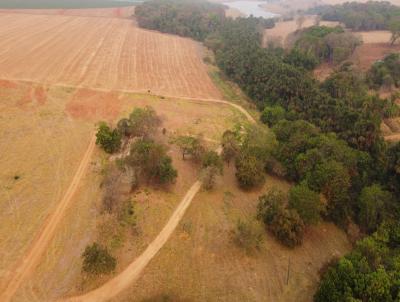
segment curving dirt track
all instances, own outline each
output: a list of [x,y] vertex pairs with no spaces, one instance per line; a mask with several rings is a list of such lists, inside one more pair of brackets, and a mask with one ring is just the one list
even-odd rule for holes
[[207,67],[202,60],[201,45],[193,40],[141,29],[135,26],[133,20],[120,18],[98,18],[77,16],[0,13],[0,35],[2,39],[2,47],[0,51],[0,78],[12,80],[23,80],[52,85],[62,84],[90,88],[99,88],[111,90],[120,90],[124,89],[161,94],[179,95],[188,97],[213,98],[221,98],[220,94],[207,73]]
[[13,271],[14,273],[8,282],[6,287],[0,295],[0,301],[10,301],[23,280],[34,270],[47,246],[56,232],[57,225],[62,218],[67,208],[71,203],[73,197],[90,161],[91,156],[94,150],[95,144],[95,137],[93,136],[74,177],[63,198],[60,202],[55,211],[50,217],[30,249],[24,258],[18,263]]

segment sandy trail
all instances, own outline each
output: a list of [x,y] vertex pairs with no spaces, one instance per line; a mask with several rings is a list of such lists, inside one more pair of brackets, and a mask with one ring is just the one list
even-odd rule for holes
[[85,173],[95,146],[95,137],[93,136],[74,177],[63,198],[57,207],[54,213],[49,217],[37,239],[33,243],[33,244],[23,259],[20,260],[17,264],[13,274],[7,284],[5,289],[0,295],[0,301],[6,302],[11,300],[11,299],[21,284],[23,280],[29,276],[38,264],[42,255],[45,251],[49,243],[52,239],[55,233],[57,226],[65,213],[65,211],[71,203],[73,197],[82,178]]

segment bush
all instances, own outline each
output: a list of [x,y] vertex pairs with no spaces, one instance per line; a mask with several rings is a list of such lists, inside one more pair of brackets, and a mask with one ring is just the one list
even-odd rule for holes
[[265,182],[264,166],[263,162],[258,159],[255,156],[243,154],[236,159],[236,168],[237,170],[235,174],[240,187],[243,189],[248,190],[258,186],[260,186]]
[[293,247],[301,244],[303,239],[304,229],[304,224],[297,212],[294,210],[285,208],[283,204],[286,196],[279,190],[273,189],[268,194],[264,195],[259,198],[258,213],[258,217],[263,221],[266,226],[280,242],[289,247]]
[[300,216],[305,224],[314,224],[318,223],[320,219],[321,205],[320,198],[319,194],[309,189],[307,185],[302,184],[292,187],[289,193],[289,206],[297,211]]
[[233,232],[233,241],[238,247],[243,248],[248,252],[259,249],[261,247],[262,239],[262,234],[259,232],[254,224],[250,222],[245,222],[241,220],[238,220],[235,228]]
[[214,167],[221,175],[223,172],[223,163],[221,158],[216,151],[206,151],[202,156],[202,160],[201,158],[202,164],[202,168],[205,169],[209,167]]
[[118,131],[117,129],[112,130],[105,122],[101,122],[99,125],[98,130],[96,134],[96,144],[101,146],[103,148],[105,152],[110,153],[110,154],[115,152],[118,151],[121,145],[121,136]]
[[214,166],[211,166],[204,168],[201,172],[200,178],[202,182],[202,185],[205,190],[210,190],[214,188],[216,181],[216,177],[218,173],[218,169]]
[[115,270],[116,264],[116,259],[110,255],[107,249],[103,247],[96,243],[94,243],[91,245],[86,247],[85,251],[82,255],[83,260],[83,264],[82,268],[84,272],[92,274],[106,274],[111,272]]

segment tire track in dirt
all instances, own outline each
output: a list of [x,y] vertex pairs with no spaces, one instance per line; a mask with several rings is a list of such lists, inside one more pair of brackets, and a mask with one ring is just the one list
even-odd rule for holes
[[23,259],[16,264],[13,274],[7,284],[5,289],[0,293],[0,301],[6,302],[10,301],[13,296],[25,278],[34,270],[46,248],[54,235],[58,224],[62,218],[67,208],[70,204],[79,184],[81,179],[85,173],[95,146],[95,138],[93,135],[90,143],[84,155],[76,173],[73,178],[72,181],[65,194],[55,211],[48,219],[45,223],[41,232]]

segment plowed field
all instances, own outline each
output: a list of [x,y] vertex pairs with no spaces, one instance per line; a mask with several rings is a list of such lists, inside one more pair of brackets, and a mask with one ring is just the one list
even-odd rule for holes
[[26,80],[48,84],[62,84],[80,87],[97,88],[108,90],[132,90],[138,92],[151,92],[157,94],[192,97],[215,98],[220,96],[218,91],[208,76],[205,64],[202,61],[200,44],[185,38],[143,30],[134,26],[133,21],[128,19],[83,17],[71,16],[0,13],[0,35],[2,39],[2,46],[0,50],[0,79]]

